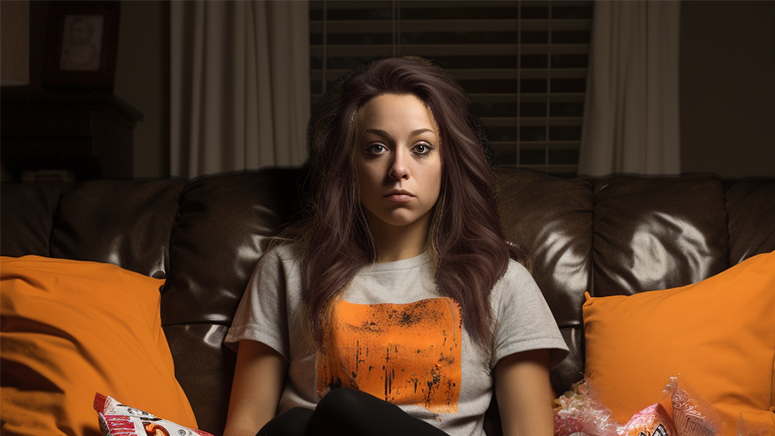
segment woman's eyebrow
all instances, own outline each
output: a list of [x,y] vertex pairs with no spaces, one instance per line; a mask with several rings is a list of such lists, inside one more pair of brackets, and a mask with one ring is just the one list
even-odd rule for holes
[[390,134],[383,130],[371,128],[368,129],[367,129],[363,132],[364,134],[368,133],[372,133],[378,136],[385,138],[391,138]]
[[412,131],[410,134],[410,136],[416,136],[426,132],[430,132],[435,134],[437,133],[433,130],[428,128],[423,128]]
[[[372,133],[384,138],[391,138],[391,135],[387,132],[383,130],[379,129],[370,128],[363,131],[364,134],[368,133]],[[426,132],[437,133],[433,130],[428,128],[420,128],[422,129],[417,129],[410,132],[410,136],[413,137],[421,134]]]

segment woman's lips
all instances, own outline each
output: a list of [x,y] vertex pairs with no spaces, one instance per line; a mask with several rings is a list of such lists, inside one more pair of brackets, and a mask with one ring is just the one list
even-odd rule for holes
[[397,202],[407,202],[414,198],[414,195],[413,195],[407,191],[401,190],[395,190],[388,193],[384,198],[390,201]]
[[414,198],[412,195],[404,194],[390,194],[384,197],[390,201],[399,202],[407,202]]

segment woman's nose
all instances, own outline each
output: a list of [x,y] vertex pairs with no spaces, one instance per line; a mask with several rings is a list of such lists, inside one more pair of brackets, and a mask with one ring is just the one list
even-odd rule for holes
[[409,170],[406,161],[405,151],[399,148],[393,156],[393,161],[392,161],[389,173],[390,177],[398,180],[409,179]]

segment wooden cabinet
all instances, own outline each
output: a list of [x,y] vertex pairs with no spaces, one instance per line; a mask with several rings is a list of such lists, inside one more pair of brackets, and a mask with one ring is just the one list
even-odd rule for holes
[[14,181],[21,181],[24,174],[45,174],[45,170],[59,170],[66,174],[71,174],[76,181],[101,178],[124,179],[133,177],[133,131],[138,121],[142,120],[142,114],[122,100],[109,93],[93,93],[11,92],[3,90],[1,97],[0,116],[0,157],[4,168]]

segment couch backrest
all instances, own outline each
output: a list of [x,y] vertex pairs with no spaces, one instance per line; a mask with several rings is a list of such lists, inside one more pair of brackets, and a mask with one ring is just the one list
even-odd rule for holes
[[629,295],[645,291],[677,287],[701,281],[753,255],[775,250],[775,180],[724,181],[714,176],[652,177],[613,177],[597,180],[580,178],[569,179],[516,170],[499,170],[498,174],[499,198],[502,225],[508,238],[527,249],[533,259],[533,274],[552,310],[571,351],[570,357],[552,371],[553,386],[559,392],[582,378],[584,366],[582,308],[585,290],[593,296]]
[[[224,425],[235,355],[221,343],[262,249],[261,239],[273,234],[298,211],[306,173],[304,169],[270,169],[203,177],[187,182],[180,179],[95,181],[73,184],[3,184],[0,196],[0,254],[10,256],[29,254],[113,263],[150,276],[167,279],[162,295],[162,321],[175,361],[177,377],[187,393],[202,429],[219,435]],[[582,308],[585,290],[595,296],[628,294],[689,284],[702,280],[756,254],[775,250],[775,180],[723,181],[714,176],[652,177],[615,177],[603,179],[565,179],[522,170],[497,170],[502,224],[507,237],[531,253],[534,276],[545,295],[572,353],[552,374],[552,384],[559,394],[584,376]]]

